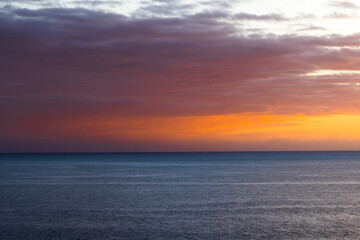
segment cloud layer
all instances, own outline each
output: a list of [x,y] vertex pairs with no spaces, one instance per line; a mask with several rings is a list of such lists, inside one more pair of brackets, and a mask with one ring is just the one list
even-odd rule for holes
[[[4,7],[0,15],[0,111],[7,116],[0,119],[1,143],[13,139],[39,137],[44,136],[56,139],[59,133],[56,129],[77,131],[70,127],[72,122],[84,122],[101,117],[108,119],[139,119],[213,116],[234,114],[321,115],[338,113],[359,114],[360,104],[357,98],[360,87],[359,71],[360,35],[328,35],[314,36],[294,34],[273,35],[262,32],[251,34],[242,27],[248,21],[274,23],[293,20],[280,14],[274,13],[265,14],[233,13],[226,11],[206,11],[192,14],[184,8],[182,16],[162,17],[139,13],[168,12],[176,2],[162,8],[140,9],[137,16],[130,16],[81,8],[40,8],[36,9]],[[320,70],[343,71],[336,74],[310,74]],[[332,6],[349,7],[340,2],[333,2]]]

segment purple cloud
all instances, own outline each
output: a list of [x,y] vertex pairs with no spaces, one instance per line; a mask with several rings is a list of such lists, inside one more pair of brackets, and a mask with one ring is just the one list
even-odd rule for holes
[[[336,76],[308,76],[307,73],[320,69],[345,70],[360,70],[359,50],[343,49],[338,50],[325,47],[360,46],[360,35],[315,37],[307,36],[246,36],[230,23],[220,20],[229,16],[221,12],[208,12],[176,18],[132,18],[121,15],[78,9],[51,8],[38,10],[18,9],[0,15],[0,111],[7,116],[0,119],[0,128],[5,140],[21,132],[25,134],[32,129],[56,127],[50,123],[55,119],[73,118],[85,120],[98,115],[119,117],[132,116],[148,117],[159,116],[191,116],[266,112],[276,114],[318,114],[341,110],[357,113],[360,107],[357,97],[357,77],[352,75]],[[263,15],[239,14],[238,19],[281,21],[286,20],[278,15]],[[353,83],[353,85],[337,85],[344,82]]]

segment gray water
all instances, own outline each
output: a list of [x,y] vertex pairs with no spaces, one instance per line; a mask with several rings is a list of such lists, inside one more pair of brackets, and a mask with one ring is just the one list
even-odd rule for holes
[[360,152],[264,152],[262,153],[192,153],[126,154],[44,154],[0,155],[0,239],[200,239],[360,239]]

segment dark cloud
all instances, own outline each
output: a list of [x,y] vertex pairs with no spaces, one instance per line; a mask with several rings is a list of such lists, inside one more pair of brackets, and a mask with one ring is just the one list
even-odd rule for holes
[[[48,95],[60,95],[62,100],[52,100],[60,103],[65,100],[76,102],[80,98],[102,102],[108,99],[114,110],[123,109],[117,101],[128,101],[138,103],[141,114],[152,114],[172,112],[195,114],[206,114],[213,111],[226,112],[239,112],[252,110],[248,106],[255,106],[255,111],[264,110],[271,110],[271,106],[258,105],[254,103],[259,91],[267,91],[261,98],[272,98],[271,86],[277,83],[270,79],[287,77],[296,79],[300,74],[320,68],[340,68],[357,69],[356,52],[342,51],[332,51],[319,48],[320,46],[359,45],[358,36],[321,38],[288,36],[268,38],[248,38],[234,35],[236,29],[229,24],[218,22],[212,14],[196,15],[187,19],[130,19],[119,15],[99,13],[81,9],[44,9],[39,11],[29,10],[17,10],[13,12],[15,17],[1,19],[1,44],[3,73],[1,94],[14,97],[19,96],[19,103],[23,97],[30,98],[34,95],[43,99],[46,104]],[[302,83],[301,79],[291,82],[295,88]],[[226,103],[239,100],[234,109]],[[239,89],[238,94],[230,93],[234,86]],[[128,111],[136,112],[137,107],[131,106]],[[102,109],[92,102],[89,106]],[[183,95],[189,99],[184,102]],[[150,111],[143,110],[148,106]],[[39,104],[34,104],[35,109]]]
[[[223,12],[207,12],[175,18],[131,18],[119,15],[80,9],[47,8],[38,10],[16,9],[0,15],[0,111],[7,114],[0,121],[0,129],[3,135],[9,136],[17,133],[34,134],[30,129],[57,129],[71,124],[66,119],[71,117],[83,122],[95,116],[119,117],[188,116],[266,112],[276,114],[316,114],[330,112],[340,109],[350,112],[358,112],[360,105],[357,99],[357,77],[351,75],[341,76],[307,76],[306,73],[320,69],[347,70],[360,70],[359,51],[349,49],[337,50],[324,47],[360,46],[359,35],[346,36],[308,37],[287,35],[281,36],[246,36],[230,23],[219,20],[229,17]],[[280,21],[284,20],[280,15],[263,16],[240,13],[239,19]],[[353,85],[338,85],[344,82],[353,83]],[[50,124],[55,118],[58,124]]]

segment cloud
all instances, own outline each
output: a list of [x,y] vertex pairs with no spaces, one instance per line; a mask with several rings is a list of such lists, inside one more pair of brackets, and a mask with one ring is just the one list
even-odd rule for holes
[[[307,103],[314,107],[311,100],[320,82],[327,91],[337,91],[330,83],[321,83],[327,80],[305,77],[299,75],[319,69],[331,69],[354,70],[358,69],[357,51],[324,49],[324,46],[360,45],[358,36],[342,37],[303,37],[293,36],[271,37],[250,37],[236,36],[236,30],[232,25],[217,21],[215,17],[207,15],[196,15],[187,19],[177,18],[130,19],[120,15],[100,13],[81,9],[45,9],[41,10],[16,10],[11,18],[5,17],[1,18],[1,41],[0,48],[3,54],[2,67],[8,71],[3,71],[1,93],[6,100],[9,112],[20,114],[22,111],[10,109],[26,109],[14,105],[34,103],[26,108],[38,113],[49,107],[49,111],[59,112],[79,108],[94,108],[93,112],[110,110],[132,114],[198,114],[270,111],[278,111],[303,112]],[[324,106],[328,97],[319,95],[318,99],[324,98]],[[298,99],[303,99],[301,106],[297,106]],[[331,110],[334,105],[330,105],[326,108]]]
[[285,21],[290,20],[279,14],[273,13],[272,14],[260,15],[245,13],[237,13],[232,16],[233,19],[238,20],[245,20],[264,21]]
[[[14,9],[0,15],[0,51],[2,56],[0,60],[0,111],[6,114],[6,118],[0,119],[0,129],[5,138],[13,138],[18,134],[33,135],[32,129],[54,132],[57,128],[68,129],[72,119],[81,125],[99,116],[111,119],[136,118],[141,119],[223,115],[251,113],[290,114],[302,114],[315,115],[341,111],[359,114],[360,104],[358,100],[358,75],[338,75],[310,76],[305,74],[321,69],[340,70],[360,70],[359,50],[341,47],[360,46],[360,35],[338,36],[260,35],[248,36],[230,22],[221,20],[234,17],[224,12],[206,12],[171,18],[150,17],[140,18],[83,9],[44,8],[38,10]],[[236,15],[238,19],[262,21],[285,21],[280,15],[253,15],[244,13]],[[354,84],[338,85],[345,82]]]
[[332,1],[328,4],[333,7],[337,7],[351,9],[358,9],[358,6],[355,4],[349,1]]
[[324,31],[328,30],[326,28],[313,25],[308,25],[310,26],[306,26],[302,28],[298,29],[298,31]]
[[327,18],[332,19],[355,19],[359,18],[359,15],[358,14],[350,13],[352,14],[346,13],[333,12],[332,14],[331,12],[331,14],[327,16]]

